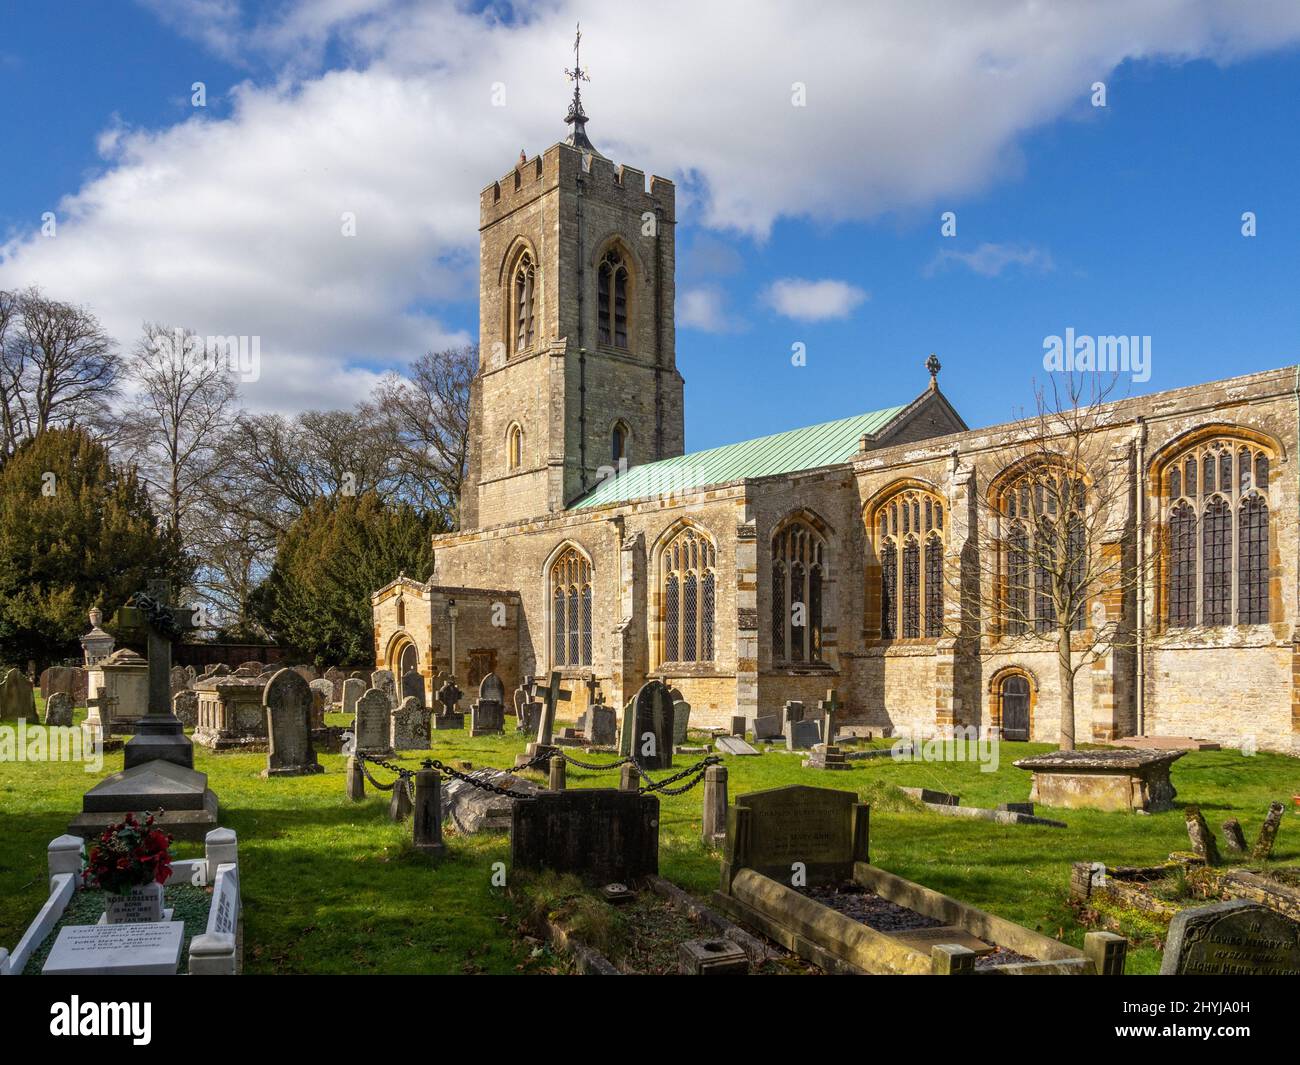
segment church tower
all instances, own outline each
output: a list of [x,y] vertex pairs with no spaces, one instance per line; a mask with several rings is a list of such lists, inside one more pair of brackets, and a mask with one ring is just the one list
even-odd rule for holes
[[575,42],[574,95],[565,121],[572,127],[567,139],[529,160],[522,151],[516,168],[482,191],[480,205],[480,363],[471,390],[469,471],[461,502],[461,527],[465,530],[532,518],[563,509],[623,463],[631,466],[683,453],[683,382],[675,364],[674,287],[674,183],[610,162],[589,141],[579,87],[587,75],[578,64]]

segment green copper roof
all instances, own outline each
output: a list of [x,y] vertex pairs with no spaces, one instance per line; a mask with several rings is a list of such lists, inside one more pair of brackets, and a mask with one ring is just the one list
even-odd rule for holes
[[849,461],[857,452],[861,435],[877,433],[905,408],[897,406],[632,467],[620,476],[608,478],[570,505],[569,509],[587,509],[646,497],[681,493],[713,485],[795,472]]

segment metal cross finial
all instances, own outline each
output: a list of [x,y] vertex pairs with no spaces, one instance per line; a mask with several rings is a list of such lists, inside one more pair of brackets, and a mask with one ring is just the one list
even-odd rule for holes
[[565,73],[567,78],[575,82],[575,99],[578,93],[578,81],[590,81],[586,71],[580,66],[580,45],[581,37],[580,22],[576,29],[574,45],[575,65],[571,70],[566,68]]
[[575,64],[573,68],[564,70],[566,77],[574,83],[574,94],[565,119],[566,124],[572,125],[573,129],[566,142],[575,147],[590,152],[596,151],[585,133],[585,124],[588,118],[583,108],[580,91],[581,82],[590,81],[587,71],[580,65],[580,52],[581,32],[579,23],[576,31],[574,45]]
[[931,353],[926,361],[926,368],[930,374],[931,380],[931,387],[937,387],[937,376],[942,366],[935,353]]

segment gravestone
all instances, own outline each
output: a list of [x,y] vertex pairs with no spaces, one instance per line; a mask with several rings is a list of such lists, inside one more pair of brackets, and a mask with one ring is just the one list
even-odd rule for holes
[[69,925],[61,929],[42,968],[42,975],[175,975],[181,958],[185,924],[181,921],[158,921],[145,923]]
[[354,715],[356,711],[356,704],[367,689],[365,681],[355,678],[349,678],[342,684],[341,705],[341,712],[348,715]]
[[327,669],[323,675],[323,679],[329,681],[333,688],[331,699],[331,703],[339,703],[342,698],[343,684],[347,677],[346,673],[336,666],[332,666]]
[[318,671],[313,665],[307,664],[301,664],[290,667],[306,680],[309,684],[319,679],[320,675]]
[[504,732],[504,706],[505,692],[503,684],[495,672],[490,672],[481,680],[478,701],[471,706],[471,737],[500,733]]
[[730,735],[744,739],[746,733],[747,719],[744,715],[732,715],[730,719]]
[[759,755],[761,753],[740,737],[730,736],[720,736],[715,739],[715,749],[720,753],[741,756]]
[[176,693],[173,697],[173,713],[184,727],[192,729],[197,726],[198,718],[199,692],[190,689],[186,689]]
[[673,716],[673,745],[681,745],[686,743],[691,709],[691,703],[680,699],[673,702],[672,706]]
[[535,685],[535,676],[525,674],[519,687],[515,689],[512,696],[514,713],[521,720],[524,716],[524,707],[533,701],[533,692]]
[[618,726],[616,713],[613,708],[602,704],[595,704],[587,710],[585,736],[589,743],[600,746],[611,746],[616,743]]
[[73,699],[71,695],[65,692],[57,692],[47,697],[45,709],[45,719],[44,723],[46,726],[71,727],[73,720]]
[[781,728],[784,729],[785,725],[795,721],[803,720],[805,709],[802,701],[792,701],[785,702],[782,708],[781,715]]
[[36,711],[33,686],[24,674],[18,668],[11,668],[0,677],[0,720],[11,720],[24,719],[31,723],[35,723],[39,720]]
[[794,863],[801,863],[806,873],[808,886],[831,885],[836,887],[852,878],[854,862],[868,862],[868,807],[860,803],[855,792],[795,785],[738,795],[728,815],[728,833],[721,881],[725,892],[736,872],[745,867],[788,884]]
[[658,680],[651,680],[641,687],[634,701],[632,718],[633,722],[632,745],[629,753],[639,767],[650,770],[672,768],[674,715],[668,687]]
[[385,669],[373,671],[370,680],[370,688],[384,692],[388,696],[390,703],[390,709],[396,707],[398,701],[397,694],[396,680],[392,671]]
[[787,723],[784,729],[784,737],[787,750],[798,750],[809,749],[820,742],[820,727],[816,721],[795,720]]
[[88,695],[88,679],[86,670],[76,666],[51,666],[41,673],[38,683],[43,697],[47,699],[53,694],[61,692],[68,694],[74,699],[74,706],[85,706]]
[[426,750],[430,744],[430,712],[413,696],[407,696],[391,714],[390,739],[391,746],[397,750]]
[[[331,681],[323,678],[310,681],[309,685],[314,693],[318,693],[322,714],[333,710],[333,695],[334,687]],[[323,725],[323,720],[318,724],[314,722],[314,728]]]
[[174,697],[177,693],[186,689],[189,685],[189,678],[184,667],[178,666],[173,666],[170,672],[170,683],[171,695]]
[[765,740],[773,740],[783,738],[781,717],[777,715],[761,715],[754,718],[753,729],[755,742],[761,742]]
[[619,789],[584,789],[539,792],[534,798],[515,800],[511,813],[511,857],[514,868],[539,870],[544,869],[573,874],[592,884],[622,883],[658,873],[659,798]]
[[382,690],[373,688],[366,691],[356,703],[356,718],[354,730],[356,753],[384,757],[392,753],[390,742],[390,715],[393,708],[390,703],[388,694]]
[[561,678],[558,671],[551,671],[549,682],[545,688],[535,687],[536,694],[541,695],[543,700],[538,719],[536,738],[516,760],[518,766],[544,755],[551,755],[558,752],[553,742],[553,734],[557,703],[571,700],[571,694],[561,687]]
[[422,708],[427,706],[424,678],[416,669],[403,674],[401,681],[401,692],[403,698],[415,698]]
[[323,767],[318,763],[311,739],[312,722],[311,715],[314,694],[307,681],[293,669],[281,669],[272,676],[264,691],[263,702],[266,712],[269,744],[264,777],[308,775],[323,772]]
[[1300,923],[1280,912],[1244,899],[1180,910],[1171,921],[1160,970],[1161,975],[1276,976],[1300,976]]
[[354,670],[348,674],[349,679],[355,679],[360,680],[368,684],[370,679],[368,674],[359,670]]
[[523,734],[536,735],[539,725],[544,704],[534,701],[530,701],[523,704],[520,710],[519,719],[516,731]]
[[435,730],[451,729],[462,729],[464,724],[464,715],[456,709],[463,694],[453,680],[447,679],[438,689],[435,697],[441,708],[440,712],[435,715],[432,723]]

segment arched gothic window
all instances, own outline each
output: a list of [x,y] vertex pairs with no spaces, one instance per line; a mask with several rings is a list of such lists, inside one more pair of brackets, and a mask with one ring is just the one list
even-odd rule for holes
[[881,638],[887,640],[894,639],[937,638],[943,633],[943,612],[944,504],[938,497],[919,489],[908,489],[891,498],[876,511],[876,551],[881,563]]
[[507,462],[509,470],[515,470],[520,468],[522,464],[523,435],[522,430],[518,424],[513,424],[507,432]]
[[1081,632],[1087,625],[1089,549],[1084,518],[1087,493],[1084,478],[1057,468],[1038,468],[1010,482],[996,498],[1004,526],[1001,560],[1001,610],[1003,629],[1008,635],[1049,634],[1058,630],[1058,607],[1070,611],[1069,628]]
[[826,568],[825,541],[805,520],[794,520],[778,528],[771,541],[772,561],[772,656],[774,664],[821,663],[823,638],[822,593]]
[[602,259],[598,271],[598,338],[600,343],[622,349],[628,349],[628,293],[629,271],[620,253],[616,250],[609,250]]
[[699,529],[689,526],[682,529],[664,549],[661,556],[663,608],[663,661],[672,663],[713,662],[715,654],[716,549],[712,541]]
[[1271,458],[1261,446],[1228,439],[1214,439],[1199,444],[1172,461],[1162,473],[1168,508],[1168,532],[1165,592],[1167,624],[1173,628],[1267,623],[1269,616],[1269,508],[1267,500]]
[[549,580],[551,603],[551,642],[553,667],[591,666],[592,660],[592,568],[585,556],[574,547],[569,547],[551,565]]
[[617,467],[620,461],[627,457],[628,431],[626,424],[620,421],[613,426],[611,437],[611,456],[613,465]]
[[520,257],[512,280],[512,303],[514,319],[514,350],[519,353],[532,348],[535,335],[536,268],[530,253],[526,251]]

